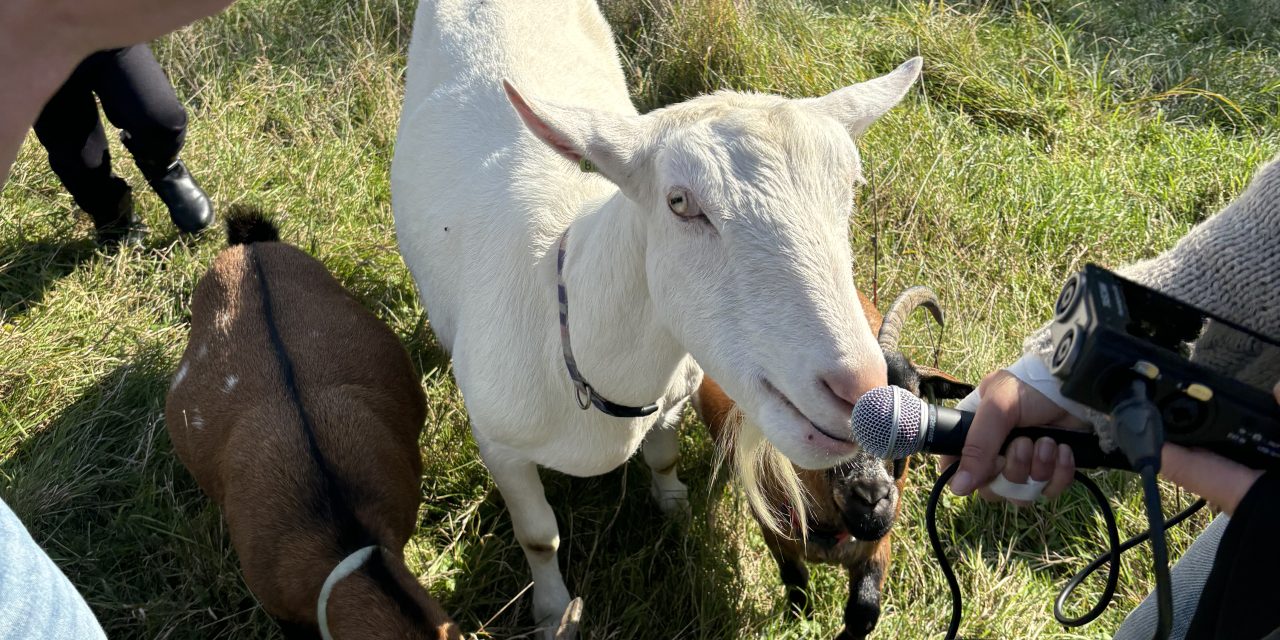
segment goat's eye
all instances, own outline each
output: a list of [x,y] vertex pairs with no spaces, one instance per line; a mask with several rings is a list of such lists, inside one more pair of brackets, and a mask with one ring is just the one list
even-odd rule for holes
[[670,190],[667,196],[667,201],[670,211],[678,216],[685,218],[692,218],[702,215],[692,194],[688,189],[681,187],[675,187]]

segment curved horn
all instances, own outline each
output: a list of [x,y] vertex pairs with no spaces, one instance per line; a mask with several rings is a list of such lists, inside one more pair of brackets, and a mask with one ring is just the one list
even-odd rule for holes
[[929,288],[924,286],[914,286],[904,291],[894,300],[885,314],[877,337],[879,344],[883,350],[897,351],[900,334],[905,322],[915,309],[922,306],[926,308],[940,325],[945,326],[944,318],[937,295]]

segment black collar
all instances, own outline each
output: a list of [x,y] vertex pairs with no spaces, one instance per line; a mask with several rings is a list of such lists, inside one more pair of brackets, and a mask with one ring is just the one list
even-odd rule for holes
[[593,405],[601,412],[614,417],[633,418],[651,415],[658,409],[657,402],[640,407],[627,406],[614,403],[600,396],[581,374],[576,364],[571,348],[568,320],[568,306],[567,291],[563,276],[563,266],[565,258],[568,228],[560,237],[556,262],[560,331],[563,355],[568,373],[574,385],[576,399],[580,408],[584,410]]

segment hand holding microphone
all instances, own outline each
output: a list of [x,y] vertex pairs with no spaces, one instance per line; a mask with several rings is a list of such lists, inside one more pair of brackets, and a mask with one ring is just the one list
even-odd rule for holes
[[[996,460],[1000,447],[1011,435],[1030,430],[1021,427],[1034,424],[1061,426],[1073,430],[1090,429],[1086,422],[1076,417],[1033,387],[1007,371],[1001,370],[988,375],[978,387],[981,399],[960,458],[960,470],[951,485],[954,494],[965,495],[973,491],[973,485],[958,487],[959,475],[969,469],[985,499],[1001,499],[986,486],[997,473],[1015,483],[1049,478],[1042,495],[1054,499],[1070,486],[1076,466],[1096,466],[1077,463],[1076,455],[1082,450],[1074,445],[1057,444],[1057,458],[1048,465],[1040,457],[1042,445],[1054,445],[1053,439],[1039,438],[1034,442],[1035,458],[1028,466],[1032,444],[1027,438],[1018,438],[1009,443],[1002,471]],[[1198,495],[1229,515],[1262,473],[1219,455],[1204,450],[1166,443],[1162,451],[1161,477]],[[955,460],[955,456],[944,456],[941,463],[944,467]],[[1080,432],[1092,442],[1096,447],[1096,440],[1091,432]],[[1276,401],[1280,403],[1280,383],[1273,390]],[[990,469],[989,475],[981,475],[984,469]]]
[[[853,420],[855,433],[864,448],[873,455],[896,458],[922,451],[944,455],[944,464],[962,454],[961,470],[952,484],[953,491],[963,496],[981,485],[984,495],[990,493],[986,486],[1000,472],[1011,483],[1024,483],[1029,478],[1047,483],[1043,493],[1054,498],[1070,484],[1078,455],[1082,466],[1093,467],[1127,468],[1124,456],[1103,454],[1091,432],[1070,430],[1084,424],[1044,396],[1004,371],[988,376],[980,388],[982,401],[976,414],[925,404],[905,390],[885,387],[868,392],[856,405]],[[1014,426],[1029,423],[1042,426],[1024,430],[1029,437],[1008,437]],[[1000,466],[998,457],[1003,451],[1004,463]]]
[[[1070,486],[1077,465],[1073,448],[1050,437],[1029,438],[1017,437],[1001,450],[1006,441],[1020,426],[1047,426],[1078,431],[1092,439],[1093,446],[1097,447],[1097,439],[1090,432],[1090,426],[1036,389],[1004,369],[987,375],[979,385],[980,402],[974,413],[974,421],[959,457],[960,467],[950,486],[956,495],[968,495],[976,489],[987,500],[1003,499],[987,487],[1000,474],[1010,483],[1024,483],[1029,480],[1046,483],[1042,492],[1045,497],[1056,498]],[[957,455],[947,455],[940,461],[944,467],[957,460]]]
[[[1042,495],[1054,499],[1071,484],[1076,467],[1129,469],[1128,462],[1120,452],[1104,453],[1085,423],[1039,391],[1003,369],[987,376],[978,387],[981,400],[975,413],[928,405],[903,389],[885,386],[868,392],[856,405],[852,421],[855,435],[866,451],[881,458],[898,458],[920,452],[941,454],[943,468],[960,457],[960,469],[950,486],[955,494],[966,495],[977,488],[985,499],[1000,499],[988,486],[999,476],[1015,486],[1030,481],[1044,483]],[[1204,497],[1229,514],[1261,473],[1209,452],[1166,443],[1162,474],[1169,480]],[[1276,399],[1280,403],[1280,385],[1276,385]]]

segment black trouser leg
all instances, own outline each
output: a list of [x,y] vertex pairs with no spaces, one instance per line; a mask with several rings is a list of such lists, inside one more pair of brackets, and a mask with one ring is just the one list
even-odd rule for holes
[[103,56],[92,80],[92,89],[98,95],[107,118],[123,131],[122,140],[149,181],[159,177],[177,157],[185,139],[187,115],[172,86],[148,46],[144,44],[97,54]]
[[213,220],[212,204],[182,163],[176,160],[185,140],[187,115],[167,77],[146,45],[137,45],[112,52],[95,77],[93,89],[98,95],[107,118],[122,131],[122,140],[152,188],[165,204],[175,225],[183,232],[195,232],[207,227]]
[[50,166],[73,197],[80,208],[96,217],[114,210],[122,195],[128,188],[124,181],[112,175],[107,139],[100,121],[91,86],[91,79],[101,54],[94,54],[80,64],[64,84],[45,105],[34,126],[38,139],[48,152]]

